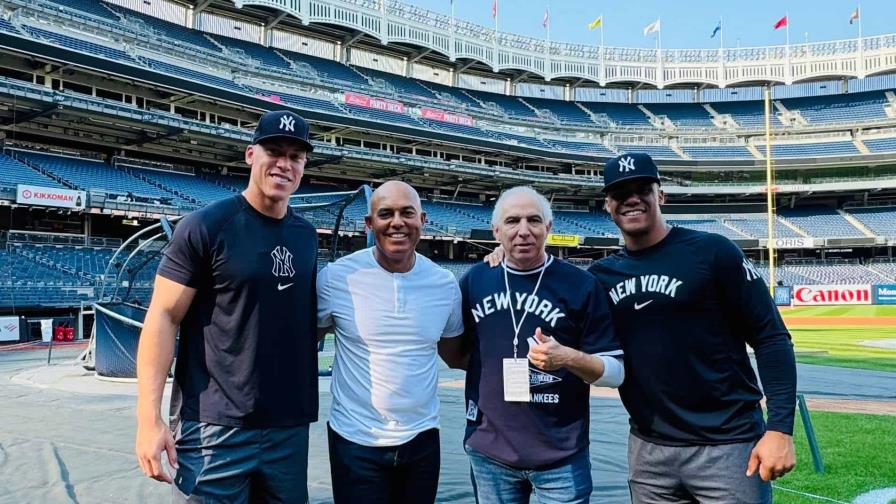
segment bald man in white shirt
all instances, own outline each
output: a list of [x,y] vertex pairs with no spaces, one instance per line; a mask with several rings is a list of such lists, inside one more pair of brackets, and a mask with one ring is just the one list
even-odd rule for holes
[[416,191],[404,182],[389,181],[373,192],[365,222],[374,234],[375,246],[353,253],[327,266],[318,275],[318,327],[335,330],[336,349],[332,381],[333,404],[328,425],[329,449],[335,504],[365,503],[370,504],[432,504],[435,500],[440,467],[437,383],[438,349],[446,343],[450,346],[463,331],[460,290],[453,275],[415,251],[426,218]]

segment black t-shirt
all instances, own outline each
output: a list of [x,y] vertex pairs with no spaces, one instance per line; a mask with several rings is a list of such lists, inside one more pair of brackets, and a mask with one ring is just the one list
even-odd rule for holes
[[755,440],[766,430],[759,401],[763,398],[744,343],[754,348],[768,399],[768,429],[791,433],[795,402],[795,367],[790,337],[761,277],[736,245],[720,235],[675,227],[660,243],[640,251],[623,251],[594,263],[589,269],[607,290],[614,324],[625,354],[626,376],[619,393],[631,418],[632,434],[658,444],[716,444]]
[[[534,469],[550,465],[575,454],[588,446],[589,410],[589,385],[565,368],[552,371],[541,370],[530,363],[530,402],[506,402],[503,393],[503,359],[513,357],[514,324],[511,309],[520,327],[517,357],[525,359],[529,349],[527,338],[532,337],[538,327],[562,344],[589,354],[622,355],[610,321],[606,295],[595,278],[579,268],[550,256],[543,267],[523,271],[504,266],[492,269],[482,262],[474,267],[460,280],[465,331],[472,348],[466,380],[467,420],[465,444],[511,467]],[[538,280],[543,268],[544,272],[540,284]]]
[[241,194],[212,204],[186,216],[179,222],[158,270],[160,276],[197,290],[195,297],[181,324],[172,414],[176,417],[219,425],[252,428],[288,427],[308,424],[318,419],[318,378],[316,340],[316,285],[317,236],[314,227],[291,210],[281,220],[268,217],[255,210]]

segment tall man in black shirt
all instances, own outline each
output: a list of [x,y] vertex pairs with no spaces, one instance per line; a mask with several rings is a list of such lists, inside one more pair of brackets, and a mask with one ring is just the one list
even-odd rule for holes
[[[625,154],[608,161],[605,170],[605,207],[622,233],[626,246],[618,253],[594,263],[588,270],[597,277],[609,296],[613,323],[625,356],[625,379],[619,393],[630,416],[629,462],[631,499],[636,503],[676,502],[749,503],[771,503],[771,481],[789,472],[796,465],[792,437],[796,383],[795,361],[790,337],[761,277],[736,245],[720,235],[666,225],[659,209],[666,196],[660,189],[657,166],[647,154]],[[746,350],[746,344],[753,347],[768,406],[768,422],[763,417],[760,402],[763,396]]]
[[[301,181],[307,154],[314,149],[308,141],[308,126],[301,117],[287,110],[264,114],[244,155],[251,169],[248,187],[243,193],[214,203],[181,219],[158,270],[153,295],[141,335],[137,359],[138,389],[136,452],[141,468],[146,476],[173,484],[174,502],[307,502],[308,427],[318,416],[318,389],[316,347],[316,265],[317,237],[314,227],[288,207],[288,200]],[[170,431],[159,410],[166,377],[171,365],[178,326],[180,335],[172,398]],[[173,479],[161,465],[160,454],[164,451],[176,473]]]

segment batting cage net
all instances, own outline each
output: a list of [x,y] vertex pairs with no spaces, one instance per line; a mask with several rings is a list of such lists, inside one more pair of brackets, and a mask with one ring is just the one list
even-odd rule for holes
[[[159,223],[145,228],[128,239],[112,256],[98,287],[100,301],[94,304],[95,320],[88,349],[81,356],[82,365],[88,369],[95,369],[97,378],[117,380],[136,380],[136,357],[139,337],[152,292],[152,284],[157,267],[177,225],[177,219],[163,219]],[[346,253],[369,244],[370,240],[365,234],[364,217],[367,211],[371,188],[365,185],[354,191],[293,195],[290,200],[290,206],[298,211],[318,229],[318,269]],[[319,375],[331,375],[334,351],[332,335],[328,335],[319,346]]]

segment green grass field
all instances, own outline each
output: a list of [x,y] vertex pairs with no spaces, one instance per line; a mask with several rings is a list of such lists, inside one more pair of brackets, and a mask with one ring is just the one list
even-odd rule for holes
[[896,487],[896,473],[893,456],[896,451],[896,417],[888,416],[819,412],[812,412],[811,417],[822,455],[826,471],[822,474],[815,474],[808,445],[799,415],[797,415],[794,436],[798,460],[797,467],[789,474],[776,482],[774,503],[791,504],[805,504],[827,502],[822,500],[804,496],[782,490],[787,489],[822,496],[842,502],[851,502],[856,497],[868,491],[880,488]]
[[[790,330],[798,353],[797,360],[802,363],[879,370],[896,372],[896,350],[878,348],[862,345],[861,341],[889,339],[896,339],[896,324],[889,326],[837,326],[831,325],[801,326],[791,325]],[[829,317],[896,317],[896,306],[868,306],[801,307],[781,310],[784,317],[815,317],[823,319]],[[819,355],[808,354],[804,352],[825,352]]]

